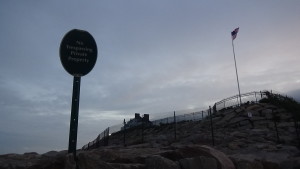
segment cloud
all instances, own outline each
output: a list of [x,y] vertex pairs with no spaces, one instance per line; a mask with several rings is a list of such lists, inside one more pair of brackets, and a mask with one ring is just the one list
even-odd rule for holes
[[237,93],[237,88],[231,42],[230,31],[239,26],[240,30],[237,38],[234,42],[241,89],[242,93],[256,90],[271,89],[280,92],[297,91],[299,84],[299,48],[299,35],[294,33],[299,30],[297,2],[289,3],[284,2],[264,3],[251,2],[243,3],[192,1],[185,2],[177,1],[118,1],[90,3],[82,2],[57,2],[59,1],[18,3],[12,2],[1,2],[0,9],[2,27],[0,45],[1,56],[0,69],[0,93],[1,117],[0,121],[1,153],[33,151],[43,152],[53,149],[63,149],[67,148],[71,106],[73,77],[64,70],[59,59],[59,45],[65,33],[74,28],[87,30],[93,35],[97,42],[99,54],[97,62],[93,70],[81,79],[81,86],[79,114],[78,147],[93,139],[106,128],[133,117],[134,113],[149,113],[151,118],[155,118],[162,114],[168,116],[175,110],[181,112],[197,109],[206,109],[215,102]]

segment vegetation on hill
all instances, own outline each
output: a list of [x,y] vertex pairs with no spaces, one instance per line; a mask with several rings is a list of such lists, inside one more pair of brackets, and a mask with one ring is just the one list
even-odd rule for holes
[[269,103],[283,108],[289,112],[292,113],[293,117],[294,117],[295,121],[300,121],[300,105],[296,100],[292,98],[287,96],[283,96],[279,94],[275,94],[268,92],[266,92],[267,98],[262,99],[260,102],[263,103]]

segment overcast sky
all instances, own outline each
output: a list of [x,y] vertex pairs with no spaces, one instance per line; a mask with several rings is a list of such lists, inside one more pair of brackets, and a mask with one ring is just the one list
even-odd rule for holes
[[206,108],[218,101],[238,93],[235,72],[230,32],[240,26],[237,37],[234,41],[241,91],[242,93],[267,89],[297,97],[300,89],[300,1],[260,0],[245,1],[221,0],[124,0],[66,1],[53,0],[49,1],[10,1],[0,1],[0,20],[1,24],[0,39],[0,154],[34,152],[44,153],[51,150],[62,150],[68,148],[69,128],[73,77],[64,70],[59,57],[59,46],[64,35],[72,29],[84,29],[94,36],[98,47],[98,58],[94,69],[81,79],[81,91],[79,117],[78,148],[92,140],[107,127],[121,123],[125,117],[128,121],[136,113],[149,113],[151,119],[163,112],[200,108]]

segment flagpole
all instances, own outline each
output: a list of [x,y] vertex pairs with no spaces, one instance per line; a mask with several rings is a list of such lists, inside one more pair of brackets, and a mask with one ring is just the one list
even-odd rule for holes
[[240,101],[240,106],[242,104],[241,99],[240,88],[239,84],[239,80],[238,76],[237,67],[235,53],[233,39],[232,40],[232,45],[234,58],[235,66],[237,80],[238,88],[239,95]]

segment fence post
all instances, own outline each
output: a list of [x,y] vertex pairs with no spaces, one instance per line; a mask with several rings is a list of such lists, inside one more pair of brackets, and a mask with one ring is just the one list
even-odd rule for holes
[[142,143],[144,143],[144,117],[142,120]]
[[107,129],[107,133],[105,134],[107,134],[106,145],[107,147],[109,143],[109,128],[110,130],[109,126]]
[[100,147],[100,134],[99,134],[96,140],[96,146],[97,148]]
[[106,134],[107,128],[102,132],[103,134],[103,139],[102,137],[103,142],[102,140],[102,146],[106,146]]
[[255,96],[256,102],[257,104],[257,100],[256,93],[255,91]]
[[211,129],[212,139],[213,147],[215,144],[214,139],[214,135],[213,126],[212,119],[211,106],[209,106],[210,119],[211,123]]
[[176,127],[176,115],[174,110],[174,130],[175,142],[177,138]]
[[213,107],[213,112],[216,113],[217,111],[216,106],[216,102]]
[[279,117],[277,117],[273,111],[273,108],[272,110],[273,119],[274,123],[276,132],[277,139],[277,143],[281,142],[280,141],[278,131],[277,125],[277,121],[279,121]]
[[123,134],[124,132],[123,138],[123,142],[125,148],[126,146],[126,141],[125,143],[126,139],[125,141],[126,131],[126,123],[125,118],[123,124],[124,124],[123,131],[124,129]]
[[261,100],[262,98],[262,92],[260,90]]

